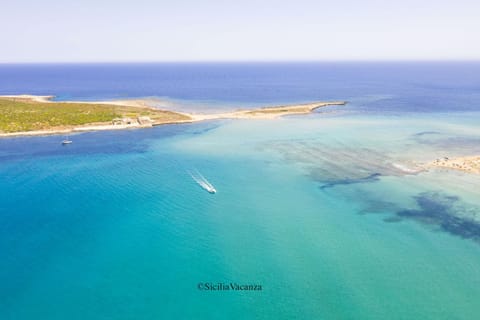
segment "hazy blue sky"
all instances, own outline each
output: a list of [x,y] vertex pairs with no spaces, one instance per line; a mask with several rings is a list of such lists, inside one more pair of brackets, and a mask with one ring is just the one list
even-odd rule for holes
[[0,62],[131,61],[303,60],[446,59],[480,59],[480,0],[394,0],[360,0],[297,0],[293,1],[271,0],[231,0],[174,0],[170,1],[156,0],[76,0],[3,0],[0,4]]

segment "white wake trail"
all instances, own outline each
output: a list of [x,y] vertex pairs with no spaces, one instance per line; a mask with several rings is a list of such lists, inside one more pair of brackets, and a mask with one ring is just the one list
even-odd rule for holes
[[212,184],[202,175],[197,171],[199,170],[195,170],[196,172],[196,174],[189,172],[190,175],[195,182],[205,190],[211,193],[216,193],[216,190]]
[[211,188],[213,188],[213,186],[201,173],[197,171],[197,173],[200,178],[203,182],[205,184]]

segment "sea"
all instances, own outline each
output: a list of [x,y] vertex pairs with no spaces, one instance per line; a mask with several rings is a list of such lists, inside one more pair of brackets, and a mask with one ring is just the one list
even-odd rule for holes
[[[422,165],[438,158],[480,155],[480,62],[311,62],[305,63],[11,64],[0,65],[0,94],[54,95],[56,100],[105,100],[146,98],[153,107],[190,112],[206,113],[317,101],[346,100],[348,105],[323,107],[308,115],[289,116],[272,120],[221,120],[159,126],[145,129],[87,132],[70,135],[72,145],[62,146],[62,135],[0,138],[0,320],[53,319],[436,319],[480,319],[480,176],[459,171],[423,169]],[[218,190],[215,194],[205,191],[192,177],[192,171],[202,176]]]

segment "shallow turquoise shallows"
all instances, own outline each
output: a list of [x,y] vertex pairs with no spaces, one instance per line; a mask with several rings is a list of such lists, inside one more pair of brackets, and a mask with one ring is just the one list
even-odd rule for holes
[[[329,107],[309,115],[270,120],[226,120],[113,132],[96,132],[71,135],[72,145],[62,146],[60,136],[0,139],[0,319],[429,319],[480,319],[480,176],[442,170],[420,171],[419,164],[444,156],[480,154],[480,112],[470,105],[457,112],[416,110],[400,111],[391,106],[404,103],[398,89],[394,95],[386,97],[390,86],[376,96],[357,96],[346,107]],[[478,107],[480,98],[467,90],[451,92],[450,101],[469,101]],[[207,193],[189,175],[198,171],[216,187],[217,194]],[[260,290],[232,290],[230,284],[249,285]],[[410,92],[408,105],[418,98],[418,105],[426,106],[424,99]],[[206,290],[213,285],[231,289]]]

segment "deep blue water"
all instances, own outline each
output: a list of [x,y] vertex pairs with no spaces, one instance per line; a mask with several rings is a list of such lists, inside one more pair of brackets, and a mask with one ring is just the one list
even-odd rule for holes
[[203,64],[71,64],[29,65],[0,65],[0,94],[17,94],[26,93],[42,95],[54,95],[60,100],[86,100],[148,97],[152,96],[194,101],[254,104],[265,103],[269,104],[331,99],[350,100],[357,103],[357,107],[366,110],[397,111],[463,111],[478,110],[480,98],[480,62],[441,62],[353,63],[245,63],[229,64],[225,63]]

